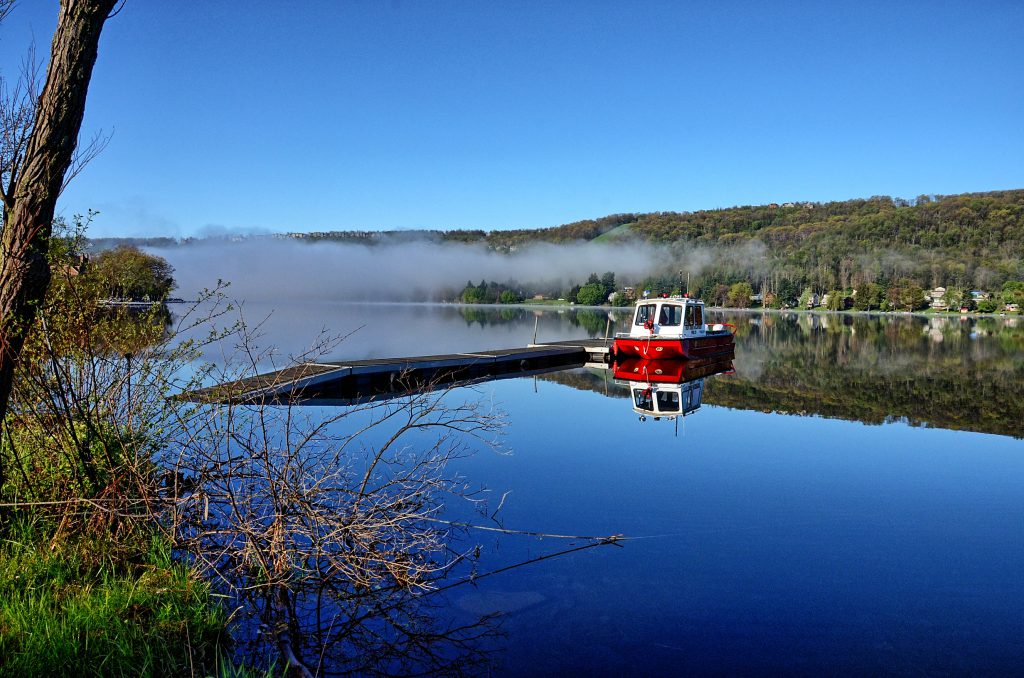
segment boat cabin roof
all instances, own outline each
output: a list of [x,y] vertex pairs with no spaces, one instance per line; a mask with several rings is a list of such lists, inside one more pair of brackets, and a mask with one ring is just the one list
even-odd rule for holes
[[706,331],[704,325],[704,305],[702,301],[686,297],[657,297],[639,300],[636,304],[628,335],[622,335],[634,338],[643,338],[654,332],[660,337],[703,336]]
[[704,301],[689,297],[671,296],[669,297],[654,297],[644,298],[637,300],[635,306],[639,307],[639,306],[648,304],[657,303],[685,304],[698,305],[704,305]]

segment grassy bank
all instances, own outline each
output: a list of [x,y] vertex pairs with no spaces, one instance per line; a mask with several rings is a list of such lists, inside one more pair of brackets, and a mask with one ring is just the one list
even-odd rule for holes
[[220,672],[216,662],[226,638],[226,616],[211,598],[209,585],[196,577],[187,567],[172,561],[168,544],[157,536],[140,537],[129,551],[122,542],[114,546],[101,537],[60,540],[52,530],[37,523],[16,523],[6,530],[0,542],[0,674],[18,676],[84,675],[90,676],[203,675]]

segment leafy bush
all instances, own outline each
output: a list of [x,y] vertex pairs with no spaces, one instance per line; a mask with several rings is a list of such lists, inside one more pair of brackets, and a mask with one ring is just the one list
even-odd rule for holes
[[578,304],[589,306],[598,306],[605,302],[607,294],[604,286],[599,283],[589,283],[581,287],[576,296],[576,300]]
[[165,299],[176,286],[173,276],[173,269],[167,261],[160,257],[145,253],[133,246],[122,245],[114,249],[102,252],[91,261],[86,270],[86,278],[97,284],[107,298],[157,301]]

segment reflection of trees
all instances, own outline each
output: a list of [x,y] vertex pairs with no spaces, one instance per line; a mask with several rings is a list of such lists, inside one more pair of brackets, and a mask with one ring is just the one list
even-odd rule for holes
[[[704,402],[740,408],[818,415],[875,423],[904,419],[914,425],[980,431],[1017,436],[1024,436],[1024,366],[1018,358],[1024,332],[990,321],[972,323],[953,318],[826,316],[783,317],[755,316],[745,319],[751,333],[737,345],[737,376],[708,381]],[[758,355],[759,370],[755,377],[746,376],[742,367],[750,354]]]
[[591,310],[579,310],[570,317],[570,321],[573,325],[582,327],[587,330],[590,337],[604,337],[608,324],[608,313]]
[[[703,403],[743,409],[824,416],[872,423],[905,420],[914,425],[1024,436],[1024,362],[1019,358],[1024,350],[1024,329],[1002,319],[983,319],[967,322],[957,318],[893,317],[811,314],[739,314],[729,319],[738,326],[736,374],[707,379]],[[625,391],[615,389],[599,372],[578,370],[541,377],[580,389],[626,397]]]
[[480,307],[461,306],[458,310],[467,323],[467,325],[478,324],[483,327],[521,322],[527,317],[529,311],[522,308]]

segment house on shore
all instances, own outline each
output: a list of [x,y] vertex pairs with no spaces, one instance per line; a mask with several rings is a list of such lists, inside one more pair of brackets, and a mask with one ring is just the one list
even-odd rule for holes
[[937,310],[946,310],[949,306],[946,298],[947,288],[939,286],[925,294],[928,300],[931,308]]

